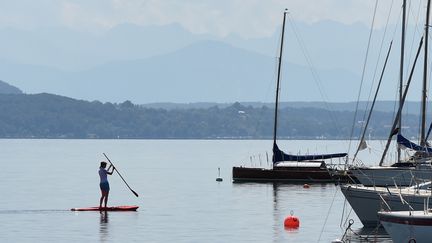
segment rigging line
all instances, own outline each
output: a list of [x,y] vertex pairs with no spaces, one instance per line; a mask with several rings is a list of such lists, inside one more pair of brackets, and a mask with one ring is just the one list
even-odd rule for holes
[[346,218],[344,222],[343,223],[342,227],[344,227],[348,224],[350,219],[348,218],[350,218],[353,211],[353,208],[349,205],[350,206],[349,211],[346,216]]
[[[391,39],[394,40],[398,29],[400,28],[399,25],[400,25],[402,21],[400,21],[402,17],[403,11],[403,7],[401,8],[399,8],[399,13],[397,18],[395,18],[399,21],[396,21],[396,25],[394,27],[393,34]],[[398,97],[398,92],[395,92],[394,96],[393,109],[393,113],[392,117],[394,117],[396,115],[398,103],[397,101],[399,96]],[[399,84],[396,82],[395,81],[396,90],[400,89],[399,88]]]
[[[255,135],[254,133],[255,136],[264,137],[266,136],[265,131],[262,133],[260,133],[259,128],[262,124],[265,124],[264,119],[265,115],[263,116],[265,110],[261,109],[265,106],[267,107],[268,106],[264,103],[262,103],[261,107],[258,113],[262,115],[258,117],[260,118],[258,120],[257,118],[255,129],[254,128]],[[273,89],[274,80],[276,79],[276,75],[274,75],[278,72],[276,71],[277,67],[277,58],[275,58],[275,69],[274,71],[270,80],[272,80],[273,81],[268,81],[266,86],[267,86],[266,90],[264,94],[264,100],[267,101],[268,101],[270,90]]]
[[[343,219],[345,215],[346,206],[347,200],[344,195],[344,205],[343,203],[341,218],[340,223],[339,227],[340,225],[340,229],[341,227],[342,229]],[[337,186],[340,187],[340,185]]]
[[280,89],[281,72],[282,66],[284,41],[285,29],[286,21],[286,17],[288,13],[288,9],[285,9],[283,17],[283,21],[282,25],[281,36],[279,54],[278,56],[279,58],[277,74],[276,93],[275,101],[274,118],[273,139],[273,147],[276,146],[278,122],[278,108],[280,97],[279,99]]
[[[427,141],[432,129],[432,122],[431,122],[425,138],[426,143]],[[429,75],[426,77],[431,77],[432,73],[432,68],[430,68],[429,71]],[[429,65],[427,66],[431,67],[432,63],[431,65],[432,62],[429,59],[429,57],[428,55]],[[430,82],[428,82],[428,85],[427,90],[430,90]],[[427,97],[426,98],[428,101],[428,97],[429,97],[427,93],[426,92]],[[429,36],[430,38],[430,35]],[[429,79],[430,81],[430,78]]]
[[[314,79],[319,79],[319,76],[316,71],[312,62],[312,59],[311,59],[306,47],[304,44],[304,42],[301,37],[297,30],[298,29],[296,25],[292,19],[290,17],[289,19],[290,23],[296,38],[298,42],[302,52],[309,67],[312,75]],[[321,93],[321,95],[324,100],[327,98],[325,94]],[[321,84],[319,83],[316,84],[319,85],[321,88]],[[319,90],[320,92],[322,91],[320,90]]]
[[[415,15],[411,12],[411,9],[407,10],[410,11],[408,12],[415,16],[415,21],[414,22],[416,23],[413,29],[413,33],[414,32],[417,34],[422,35],[420,34],[424,31],[423,30],[421,27],[419,30],[419,26],[421,26],[424,24],[419,24],[419,16],[421,15],[420,12],[421,6],[423,5],[422,1],[419,1],[417,12],[417,14]],[[411,1],[410,4],[411,6]]]
[[[278,72],[279,54],[280,49],[278,48],[281,48],[281,41],[283,33],[278,31],[279,32],[279,36],[278,36],[276,45],[278,46],[274,52],[274,63],[275,61],[274,69],[272,77],[272,83],[274,84],[274,88],[273,86],[269,84],[268,87],[269,90],[272,87],[273,87],[275,91],[278,88],[279,88],[280,91],[280,85],[279,83],[279,87],[275,87],[278,85],[273,81],[277,79]],[[277,97],[277,99],[273,105],[274,108],[277,104],[275,103],[279,102],[279,97]],[[279,78],[281,78],[282,74],[282,72],[281,71]],[[277,124],[279,119],[277,118],[277,117],[274,119],[278,119],[278,120],[275,121]],[[272,105],[271,101],[269,105]],[[267,90],[268,93],[270,91],[268,90]]]
[[[310,70],[311,71],[313,76],[316,80],[314,81],[320,81],[320,77],[319,77],[318,73],[314,67],[312,60],[301,36],[299,33],[298,28],[294,21],[290,18],[289,21],[290,19],[291,26],[298,42],[302,50],[303,54],[305,58],[308,63]],[[326,94],[324,93],[321,94],[321,95],[326,97],[321,97],[323,98],[327,98]],[[322,84],[318,83],[316,84],[320,85]]]
[[381,74],[377,87],[372,104],[369,114],[364,127],[365,127],[362,134],[360,139],[360,143],[354,155],[353,161],[354,161],[357,155],[360,150],[361,145],[363,140],[364,140],[369,122],[375,105],[378,94],[382,81],[383,77],[387,64],[388,59],[391,51],[392,46],[392,42],[391,41],[389,48]]
[[[264,100],[267,101],[270,93],[270,90],[273,88],[274,80],[276,80],[277,68],[278,59],[277,55],[278,51],[278,48],[276,48],[274,55],[274,69],[272,73],[271,77],[267,83],[266,87],[266,91],[264,93]],[[265,137],[265,132],[260,135],[258,128],[263,124],[263,116],[260,116],[259,120],[258,118],[257,120],[255,130],[255,136],[259,135],[259,136],[264,137]],[[280,46],[280,41],[281,33],[279,33],[279,37],[277,40],[276,46]],[[259,114],[263,114],[263,111],[261,108]],[[261,107],[262,108],[262,106],[267,106],[264,102]],[[269,105],[271,105],[271,101]]]
[[[412,67],[406,86],[400,101],[401,105],[399,107],[394,121],[390,130],[390,134],[387,140],[385,149],[384,150],[380,161],[379,166],[382,166],[383,163],[391,141],[395,131],[396,127],[401,116],[402,111],[405,101],[408,90],[411,83],[413,74],[415,70],[417,60],[421,50],[423,43],[423,36],[420,41],[416,56],[413,63]],[[398,159],[399,161],[399,156]]]
[[[400,28],[399,25],[402,24],[400,20],[401,20],[403,12],[403,7],[399,8],[399,13],[397,19],[396,24],[394,27],[393,34],[391,39],[394,40],[397,32],[399,29]],[[398,92],[395,92],[394,100],[393,105],[393,114],[392,116],[394,117],[397,111],[398,102],[397,102],[399,95],[398,97]],[[396,90],[399,90],[399,84],[396,82],[395,81]]]
[[[262,137],[260,138],[266,137],[265,132],[261,133],[260,134],[259,128],[263,123],[263,116],[259,116],[259,117],[256,122],[256,125],[254,131],[255,134],[253,135],[257,136]],[[267,87],[265,92],[264,93],[264,100],[267,101],[271,89],[274,81],[268,81],[266,87]],[[274,80],[276,79],[277,67],[278,58],[276,57],[275,60],[276,65],[274,65],[274,71],[269,80]],[[258,114],[265,114],[263,109],[262,109],[264,106],[268,107],[267,106],[266,102],[263,102],[259,111]],[[280,44],[280,40],[279,38],[277,42],[277,46],[281,45]],[[277,54],[276,54],[273,56],[277,56]],[[278,50],[274,51],[277,52],[278,52]],[[267,104],[270,105],[271,105],[271,103]]]
[[348,148],[348,153],[349,153],[351,149],[351,145],[353,138],[355,123],[357,116],[360,100],[361,93],[364,81],[366,66],[369,54],[369,50],[370,48],[373,30],[377,9],[378,4],[378,0],[376,0],[371,26],[368,41],[368,43],[365,55],[365,60],[364,60],[362,73],[359,90],[356,105],[355,111],[352,124]]
[[395,39],[396,34],[398,29],[399,29],[399,25],[401,21],[399,21],[402,18],[402,7],[401,9],[400,7],[399,12],[397,19],[396,24],[394,27],[393,34],[391,39]]
[[[384,31],[382,40],[381,41],[380,46],[379,53],[375,67],[373,78],[372,80],[375,81],[376,76],[380,60],[384,43],[387,31],[390,18],[393,6],[394,0],[392,0],[390,8],[388,14]],[[373,85],[371,85],[371,88],[369,94],[368,100],[369,100],[372,94],[372,89]],[[393,38],[392,39],[393,41]]]
[[[432,40],[432,38],[429,34],[428,39],[431,40]],[[430,27],[431,27],[431,26],[430,25]]]
[[322,228],[317,242],[320,242],[321,238],[323,232],[329,216],[334,203],[336,196],[337,191],[338,193],[338,188],[340,188],[336,186],[335,192],[333,196],[333,198],[328,211],[325,219],[324,224]]
[[312,60],[302,39],[300,35],[297,30],[298,29],[296,25],[292,19],[288,16],[291,26],[298,42],[301,50],[305,58],[314,81],[317,86],[322,99],[323,99],[325,108],[329,111],[330,117],[331,121],[332,119],[333,124],[336,124],[336,127],[340,127],[338,121],[333,113],[334,112],[331,108],[328,102],[329,99],[325,92],[323,87],[322,82],[318,73],[314,67]]
[[430,9],[430,0],[428,0],[427,3],[426,9],[426,13],[424,29],[424,33],[427,38],[426,40],[425,38],[424,58],[422,88],[422,101],[421,106],[422,108],[420,113],[422,118],[421,122],[419,127],[421,127],[420,131],[420,145],[427,145],[427,142],[425,138],[425,128],[426,124],[427,108],[427,97],[428,85],[427,78],[428,78],[427,74],[428,70],[427,71],[428,63],[428,41],[429,31]]
[[[411,0],[409,3],[408,11],[407,11],[410,16],[414,16],[415,20],[414,21],[415,24],[413,30],[412,39],[410,47],[409,55],[407,64],[405,68],[405,75],[404,79],[406,79],[408,74],[409,68],[411,66],[413,55],[413,49],[416,37],[421,36],[422,32],[418,29],[419,25],[419,20],[420,10],[422,5],[421,2],[423,1],[419,1],[417,13],[416,16],[412,11],[411,4]],[[408,16],[406,26],[408,26],[408,22],[410,18]]]
[[[379,64],[385,39],[390,18],[393,6],[394,0],[392,0],[388,14],[384,31],[382,40],[381,41],[379,52],[372,80],[372,83],[369,91],[369,95],[367,101],[365,111],[364,109],[363,121],[365,120],[368,112],[370,101],[372,94],[374,85],[376,81],[377,80],[375,80]],[[362,122],[362,126],[361,130],[363,130],[367,129],[366,124]]]
[[[420,115],[418,117],[418,125],[417,134],[421,134],[421,124],[422,120],[421,115],[422,109],[423,108],[419,107],[419,113]],[[418,142],[419,145],[421,143],[421,139],[419,135],[417,142]]]
[[[431,132],[432,127],[432,123],[431,121],[427,134],[425,138],[426,143]],[[429,68],[429,73],[428,78],[429,76],[430,77],[431,77],[432,73],[432,67],[430,70]],[[428,81],[428,86],[427,90],[430,90],[430,82],[429,83]],[[432,63],[432,61],[429,61],[429,65],[427,66],[431,67]],[[426,102],[429,103],[428,94],[425,94],[428,96],[426,97],[428,101]],[[430,80],[430,78],[429,78],[429,82]],[[429,57],[428,58],[429,60]]]

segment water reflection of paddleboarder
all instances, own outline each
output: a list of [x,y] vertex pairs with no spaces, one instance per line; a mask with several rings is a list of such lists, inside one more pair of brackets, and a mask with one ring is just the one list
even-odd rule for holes
[[[112,175],[114,171],[115,167],[111,164],[110,165],[107,170],[106,168],[105,170],[107,163],[103,161],[100,164],[99,170],[100,182],[101,195],[99,207],[102,208],[102,203],[104,202],[105,209],[107,206],[107,204],[109,192],[110,189],[107,177],[107,175]],[[113,169],[110,171],[111,167]]]
[[109,232],[108,215],[108,211],[102,210],[104,211],[100,211],[100,223],[99,234],[100,238],[99,242],[103,243],[104,242],[109,242],[110,237],[109,236]]

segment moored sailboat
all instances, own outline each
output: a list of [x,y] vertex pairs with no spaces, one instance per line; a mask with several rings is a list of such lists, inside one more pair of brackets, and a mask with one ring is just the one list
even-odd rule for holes
[[[379,166],[373,167],[358,167],[351,170],[352,174],[364,185],[341,185],[341,191],[362,223],[366,227],[379,225],[378,212],[384,210],[398,211],[415,210],[419,210],[423,209],[424,199],[430,200],[428,197],[432,195],[431,188],[432,169],[430,165],[432,152],[429,147],[426,141],[424,121],[425,116],[426,70],[423,74],[422,117],[422,123],[420,135],[420,145],[415,144],[404,137],[401,133],[401,125],[400,120],[403,107],[419,54],[423,45],[423,38],[422,36],[406,86],[400,96],[400,104],[391,129],[384,152],[383,152]],[[401,160],[399,150],[397,162],[390,166],[382,166],[391,140],[397,133],[398,148],[404,147],[414,151],[416,153],[407,160]],[[428,37],[430,0],[428,0],[425,31],[425,57],[427,57],[427,41]],[[403,5],[405,17],[406,0]],[[425,71],[427,65],[425,60]]]
[[387,232],[395,243],[403,243],[407,242],[426,243],[431,242],[432,236],[432,214],[431,210],[426,207],[424,210],[412,211],[393,211],[385,212],[387,211],[378,212],[378,216],[381,223],[384,227]]
[[[403,0],[403,7],[402,29],[401,44],[400,82],[399,93],[399,108],[394,121],[388,138],[387,143],[378,166],[353,166],[350,171],[357,180],[362,184],[366,186],[408,186],[430,180],[432,179],[432,168],[431,164],[432,156],[432,149],[427,142],[427,135],[425,127],[426,115],[427,83],[428,63],[428,39],[430,11],[430,1],[428,1],[427,6],[424,37],[424,57],[421,108],[420,144],[413,143],[402,135],[402,111],[405,101],[406,96],[415,66],[414,64],[404,91],[403,90],[403,72],[404,52],[405,30],[406,0]],[[389,166],[384,166],[384,162],[391,140],[397,133],[397,161]],[[405,159],[401,159],[401,149],[406,149],[414,152],[414,154]],[[356,153],[360,150],[361,145],[364,141],[362,136],[359,147]],[[419,54],[420,46],[417,54],[416,61]],[[365,126],[364,132],[367,130]]]
[[416,186],[403,188],[387,187],[368,187],[360,185],[341,185],[341,191],[362,223],[366,227],[375,227],[379,225],[379,220],[376,212],[383,210],[401,211],[408,210],[419,210],[423,209],[424,202],[424,198],[431,195],[430,182]]
[[410,141],[400,134],[397,134],[397,142],[400,147],[411,150],[416,152],[406,160],[395,163],[390,166],[352,167],[350,171],[355,178],[362,184],[365,186],[408,186],[432,180],[432,166],[431,164],[432,148],[416,144]]
[[272,168],[265,168],[233,167],[232,174],[234,182],[243,182],[247,181],[262,182],[333,182],[341,176],[336,169],[328,166],[324,160],[334,158],[347,157],[346,153],[323,154],[317,155],[293,155],[287,154],[280,150],[277,144],[277,132],[278,110],[280,83],[283,48],[285,25],[287,10],[285,10],[283,20],[281,38],[281,43],[278,61],[278,65],[276,89],[275,109],[273,139],[273,147]]

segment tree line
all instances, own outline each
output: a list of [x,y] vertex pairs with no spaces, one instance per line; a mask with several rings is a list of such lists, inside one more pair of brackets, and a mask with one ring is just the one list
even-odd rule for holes
[[[43,93],[31,95],[25,94],[0,94],[0,138],[91,138],[112,139],[116,138],[129,139],[269,139],[273,137],[274,108],[267,106],[256,107],[248,106],[237,103],[224,107],[213,106],[206,108],[176,109],[149,108],[126,101],[122,103],[116,103],[78,100],[61,96]],[[346,139],[350,137],[352,130],[357,138],[362,121],[353,120],[354,111],[330,111],[320,108],[296,108],[286,107],[279,110],[277,133],[280,139]],[[375,112],[367,134],[374,138],[387,138],[394,113],[386,112]],[[418,132],[418,123],[419,119],[417,115],[409,115],[404,121],[404,132],[406,136],[416,136]]]

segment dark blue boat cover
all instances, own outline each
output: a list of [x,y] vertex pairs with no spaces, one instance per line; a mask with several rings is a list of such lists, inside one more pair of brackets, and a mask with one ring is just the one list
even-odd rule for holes
[[318,155],[290,155],[285,153],[279,149],[276,143],[274,143],[273,146],[273,164],[275,164],[282,161],[299,161],[316,160],[320,160],[332,158],[336,158],[343,157],[347,156],[347,153],[326,154]]
[[431,147],[427,147],[421,146],[410,141],[401,135],[399,133],[397,136],[397,142],[398,144],[410,149],[414,150],[415,151],[423,152],[432,153],[432,149]]

